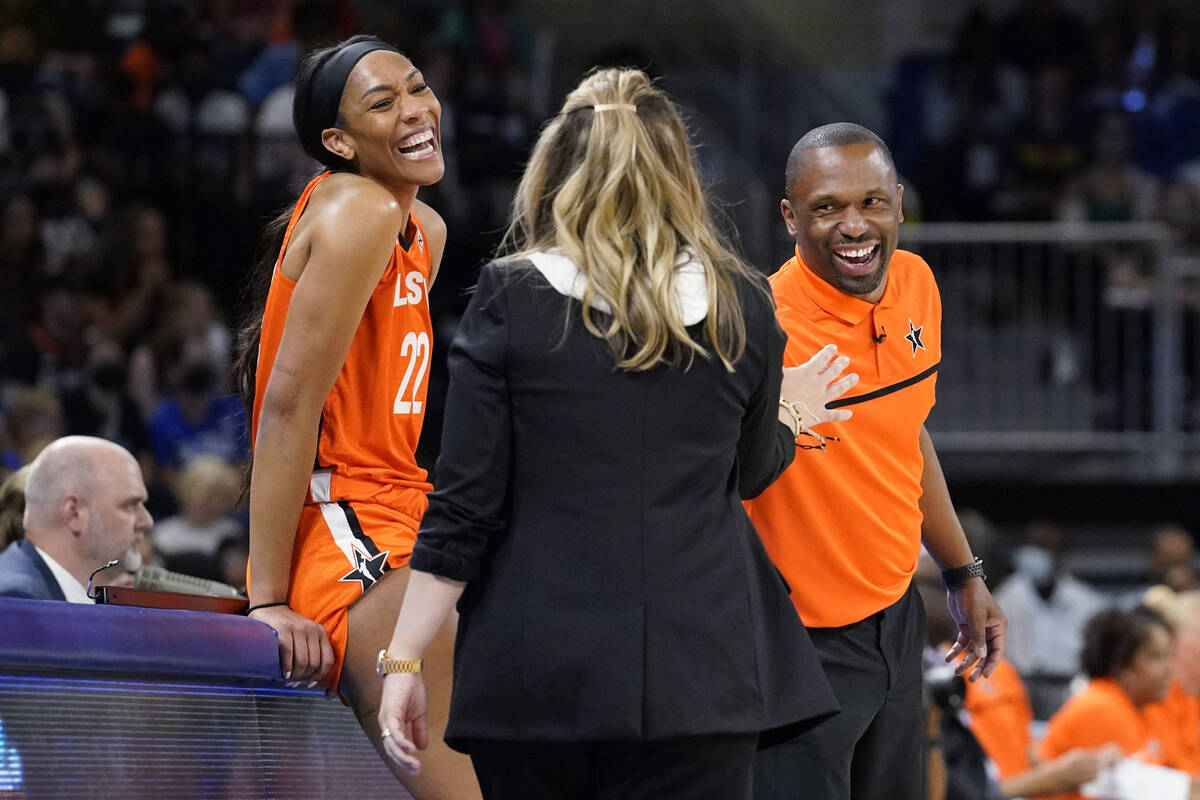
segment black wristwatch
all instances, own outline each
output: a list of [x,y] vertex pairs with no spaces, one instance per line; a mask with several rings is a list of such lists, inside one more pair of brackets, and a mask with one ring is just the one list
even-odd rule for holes
[[964,566],[950,569],[942,570],[941,574],[942,582],[948,590],[960,590],[967,580],[975,577],[979,577],[986,581],[987,577],[984,571],[983,562],[978,556],[972,562]]

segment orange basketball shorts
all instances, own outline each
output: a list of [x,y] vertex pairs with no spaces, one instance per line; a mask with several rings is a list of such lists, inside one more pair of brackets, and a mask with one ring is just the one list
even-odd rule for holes
[[374,504],[341,502],[304,504],[295,541],[288,601],[292,609],[322,625],[327,631],[335,657],[333,668],[321,683],[336,690],[344,660],[348,634],[348,609],[389,570],[407,565],[412,552],[420,521],[396,509]]

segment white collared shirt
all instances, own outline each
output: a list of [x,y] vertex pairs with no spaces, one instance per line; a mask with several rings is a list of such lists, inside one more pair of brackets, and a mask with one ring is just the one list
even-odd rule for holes
[[[705,319],[708,312],[707,280],[703,264],[691,256],[689,251],[679,253],[675,269],[674,296],[675,307],[681,321],[688,326],[696,324]],[[581,300],[588,281],[576,264],[558,249],[528,253],[527,257],[559,294]],[[611,307],[606,299],[597,295],[591,299],[591,306],[604,313],[611,313]]]
[[42,549],[34,545],[38,553],[47,564],[57,581],[67,601],[74,603],[94,604],[93,600],[87,596],[86,587],[82,584],[68,571]]

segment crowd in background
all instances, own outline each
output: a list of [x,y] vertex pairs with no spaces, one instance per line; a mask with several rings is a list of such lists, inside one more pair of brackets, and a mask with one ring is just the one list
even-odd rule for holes
[[[402,6],[343,0],[155,0],[9,0],[0,4],[0,475],[16,471],[50,440],[68,433],[100,436],[123,444],[141,461],[157,523],[146,555],[183,571],[240,584],[246,549],[246,519],[239,507],[241,471],[249,449],[246,415],[227,375],[236,340],[240,291],[262,224],[293,200],[316,168],[296,143],[291,123],[291,82],[300,54],[370,26],[406,45],[441,100],[446,177],[422,197],[445,216],[451,233],[432,307],[444,349],[477,268],[498,240],[515,178],[538,125],[529,92],[536,29],[529,17],[503,0],[470,0],[450,5],[420,0]],[[899,62],[886,133],[901,171],[913,179],[923,220],[1164,220],[1185,244],[1200,245],[1200,24],[1152,0],[1118,3],[1092,20],[1078,19],[1052,0],[1032,0],[1001,20],[981,6],[968,14],[950,52]],[[1023,601],[1054,611],[1057,590],[1085,605],[1095,600],[1059,571],[1059,547],[1043,538],[1026,544],[1053,557],[1018,550],[1012,607]],[[1069,669],[1030,663],[1033,688]],[[439,424],[436,399],[427,424],[435,445]]]
[[1102,222],[1161,220],[1172,226],[1181,239],[1200,245],[1200,23],[1200,18],[1160,0],[1103,3],[1091,20],[1076,16],[1056,0],[1025,0],[1003,18],[982,4],[966,13],[949,52],[908,57],[897,65],[889,98],[889,139],[899,166],[920,189],[922,216],[931,220],[1097,221]]
[[[303,52],[357,32],[376,17],[398,26],[441,101],[448,177],[425,195],[455,230],[443,262],[442,281],[449,288],[432,296],[435,317],[452,331],[472,270],[493,247],[531,131],[525,91],[532,38],[526,19],[502,2],[412,3],[381,17],[380,8],[337,0],[289,0],[25,2],[0,2],[0,471],[6,474],[29,462],[44,444],[63,434],[90,434],[119,442],[138,456],[150,490],[157,557],[195,574],[234,580],[237,569],[221,569],[223,552],[244,553],[245,518],[234,510],[249,444],[245,411],[229,379],[244,277],[263,223],[291,203],[318,167],[299,148],[291,123],[292,78]],[[181,553],[180,537],[191,532],[196,546]]]

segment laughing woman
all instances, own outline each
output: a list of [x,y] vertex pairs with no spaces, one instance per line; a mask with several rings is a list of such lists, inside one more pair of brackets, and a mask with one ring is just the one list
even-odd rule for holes
[[[445,246],[446,228],[439,215],[416,198],[420,187],[438,182],[444,171],[440,142],[440,105],[418,69],[395,48],[372,37],[356,37],[309,55],[297,80],[293,121],[304,149],[329,169],[308,184],[293,209],[274,224],[276,239],[260,266],[258,315],[245,326],[240,366],[242,386],[252,409],[254,456],[250,485],[250,615],[278,631],[282,672],[292,681],[318,681],[336,690],[352,708],[377,749],[382,747],[375,715],[381,688],[375,666],[409,577],[408,563],[430,486],[414,455],[422,424],[431,349],[431,325],[427,297]],[[454,624],[449,619],[432,638],[429,675],[434,743],[431,769],[419,777],[403,776],[417,799],[478,797],[468,762],[441,744],[438,716],[445,720]]]

